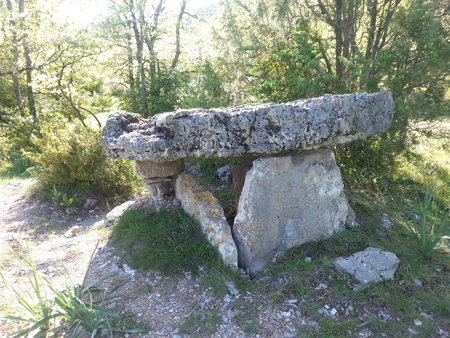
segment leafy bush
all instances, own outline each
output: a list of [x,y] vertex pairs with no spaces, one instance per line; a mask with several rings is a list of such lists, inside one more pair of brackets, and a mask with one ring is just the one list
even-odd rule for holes
[[37,132],[38,128],[38,124],[31,118],[31,116],[8,110],[0,123],[1,126],[0,131],[0,159],[7,161],[12,159],[11,157],[18,156],[22,149],[30,150],[34,147],[30,140],[31,135]]
[[130,195],[136,186],[138,179],[134,172],[131,162],[126,160],[115,160],[103,154],[100,142],[100,131],[83,126],[78,122],[67,126],[66,120],[55,124],[44,125],[41,129],[41,137],[33,135],[31,140],[39,151],[33,152],[27,152],[26,154],[36,166],[32,171],[46,188],[52,188],[53,186],[62,187],[83,191],[99,193],[103,195],[126,196]]

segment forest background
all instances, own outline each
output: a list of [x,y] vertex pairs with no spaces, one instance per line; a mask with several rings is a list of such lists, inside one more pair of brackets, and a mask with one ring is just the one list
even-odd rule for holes
[[[406,179],[404,168],[412,163],[422,171],[431,169],[413,150],[422,137],[444,138],[438,128],[423,128],[423,123],[431,124],[449,118],[450,42],[450,3],[446,0],[231,0],[197,6],[194,0],[104,0],[100,15],[91,20],[86,20],[99,11],[97,1],[86,2],[86,17],[64,20],[61,10],[69,3],[64,0],[0,0],[0,158],[4,167],[36,175],[44,186],[88,191],[125,197],[132,193],[136,179],[130,162],[109,159],[102,155],[99,143],[101,120],[105,114],[117,109],[135,112],[145,117],[179,108],[231,106],[252,102],[283,102],[329,94],[390,90],[397,104],[393,126],[387,133],[338,147],[336,154],[346,182],[352,186],[381,189],[392,182]],[[448,193],[448,173],[433,167],[433,177],[444,184],[444,195]],[[439,144],[449,147],[448,139]]]

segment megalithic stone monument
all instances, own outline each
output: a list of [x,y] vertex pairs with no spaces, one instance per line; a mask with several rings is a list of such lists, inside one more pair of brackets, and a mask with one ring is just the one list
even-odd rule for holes
[[[263,268],[266,261],[281,250],[331,235],[346,225],[355,222],[353,213],[344,194],[342,179],[330,147],[386,131],[391,126],[395,108],[391,93],[386,92],[363,94],[330,95],[280,104],[267,103],[253,104],[224,108],[179,110],[175,112],[158,114],[145,120],[133,113],[118,112],[111,114],[104,128],[101,142],[105,153],[113,157],[135,160],[137,172],[142,178],[151,195],[158,198],[174,192],[187,212],[198,218],[211,242],[216,246],[227,264],[243,267],[253,275]],[[217,202],[188,173],[183,173],[186,157],[216,158],[241,157],[254,158],[252,167],[246,174],[233,227],[229,227]]]

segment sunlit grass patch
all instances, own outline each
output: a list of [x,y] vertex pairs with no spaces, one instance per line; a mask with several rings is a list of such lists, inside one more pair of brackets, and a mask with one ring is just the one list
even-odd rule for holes
[[450,120],[444,120],[431,124],[423,123],[416,125],[411,133],[415,135],[417,142],[412,149],[415,157],[403,160],[403,165],[400,169],[397,175],[399,182],[409,180],[425,187],[434,185],[436,188],[436,197],[445,207],[450,207]]
[[3,182],[16,179],[20,179],[29,178],[30,176],[27,170],[32,165],[28,159],[24,157],[20,156],[15,156],[10,159],[10,161],[0,160],[0,182]]
[[157,270],[167,274],[174,274],[186,271],[197,273],[202,268],[219,268],[223,264],[218,252],[207,240],[198,223],[181,209],[173,211],[164,210],[159,212],[143,209],[126,211],[112,230],[112,243],[123,256],[125,261],[132,267],[147,270]]

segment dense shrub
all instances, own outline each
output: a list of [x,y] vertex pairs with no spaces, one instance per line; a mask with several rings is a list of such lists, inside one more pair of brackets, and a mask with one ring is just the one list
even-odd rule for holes
[[2,120],[0,123],[0,159],[7,161],[12,157],[19,155],[23,149],[29,150],[33,148],[34,146],[30,140],[31,135],[39,129],[38,123],[34,121],[30,115],[25,114],[15,111],[7,111],[4,115]]
[[67,120],[42,126],[39,137],[33,135],[31,140],[38,150],[34,152],[27,152],[26,154],[36,166],[32,171],[44,186],[49,188],[55,185],[76,190],[99,193],[106,196],[127,196],[131,194],[138,180],[130,161],[122,160],[115,160],[106,156],[102,152],[100,142],[100,131],[85,127],[79,123],[67,124]]

